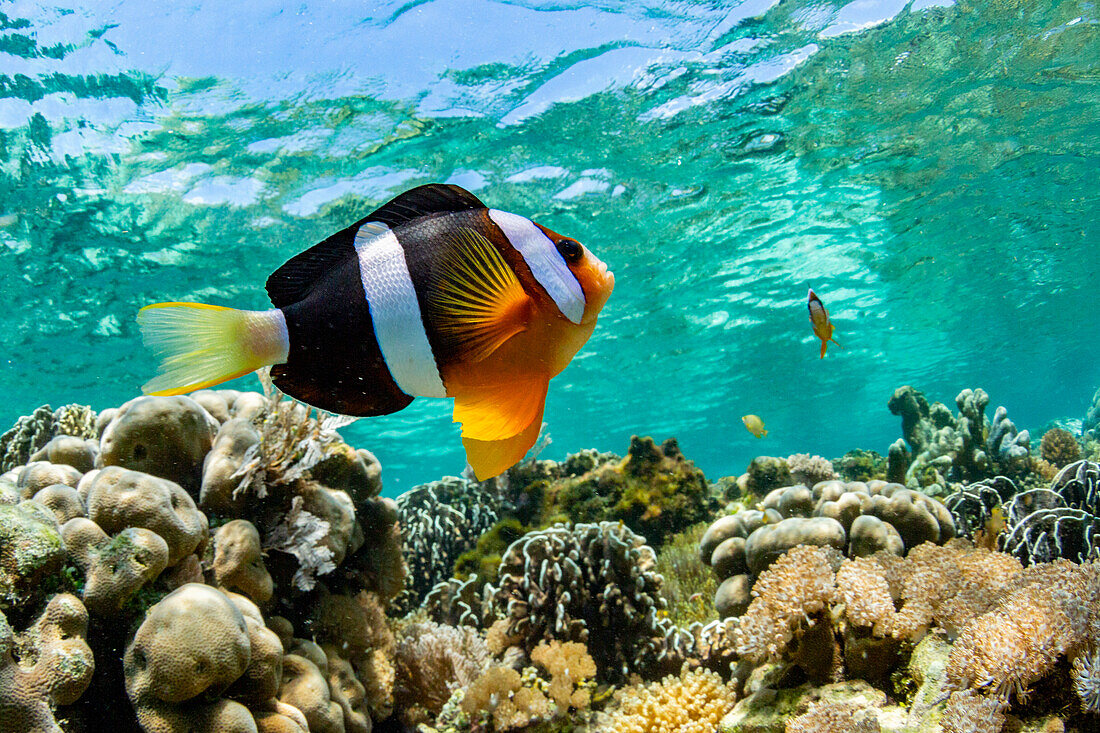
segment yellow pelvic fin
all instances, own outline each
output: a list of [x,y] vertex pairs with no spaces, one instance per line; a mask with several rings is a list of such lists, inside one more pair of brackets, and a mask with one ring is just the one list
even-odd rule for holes
[[507,264],[500,253],[484,236],[469,228],[462,228],[452,235],[438,275],[428,297],[428,311],[440,334],[465,360],[476,362],[486,358],[510,338],[526,328],[530,312],[531,301],[515,274]]
[[143,393],[157,395],[177,395],[212,386],[285,359],[285,346],[276,343],[286,339],[279,333],[274,320],[268,313],[246,311],[199,303],[166,302],[146,306],[139,311],[137,319],[145,344],[161,361],[159,375],[142,386]]
[[455,397],[453,421],[462,424],[462,437],[478,441],[498,441],[513,437],[529,427],[532,422],[540,423],[549,381],[547,377],[535,377],[496,384],[464,388]]
[[502,440],[486,441],[477,440],[464,437],[463,442],[468,461],[474,472],[476,479],[481,481],[500,474],[521,460],[537,439],[542,423],[541,414],[518,434]]

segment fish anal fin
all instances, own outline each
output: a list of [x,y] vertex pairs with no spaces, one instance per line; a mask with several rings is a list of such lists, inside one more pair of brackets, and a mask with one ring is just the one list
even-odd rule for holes
[[819,358],[823,359],[826,353],[828,343],[828,339],[822,339],[820,354]]
[[399,195],[373,212],[367,219],[385,223],[392,228],[412,220],[431,214],[486,208],[484,204],[473,194],[458,186],[451,184],[427,184],[409,190]]
[[532,422],[540,424],[548,386],[548,377],[530,377],[497,384],[463,387],[455,396],[453,421],[462,424],[462,438],[478,441],[499,441],[515,437],[530,426]]
[[502,473],[520,461],[536,441],[542,424],[540,415],[518,434],[502,440],[483,441],[464,437],[463,442],[467,458],[477,480],[482,481]]
[[493,244],[473,229],[461,228],[450,235],[442,254],[440,264],[433,276],[427,299],[428,314],[448,353],[459,354],[464,361],[477,362],[486,358],[513,336],[525,330],[530,319],[532,303],[516,275]]

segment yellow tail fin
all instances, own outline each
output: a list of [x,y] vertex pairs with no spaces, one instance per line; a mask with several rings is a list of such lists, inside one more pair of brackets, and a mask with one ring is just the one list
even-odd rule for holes
[[264,366],[286,361],[288,346],[286,326],[281,311],[247,311],[198,303],[167,302],[146,306],[139,311],[137,319],[145,344],[161,361],[159,375],[142,386],[143,393],[157,395],[177,395],[212,386],[249,373]]

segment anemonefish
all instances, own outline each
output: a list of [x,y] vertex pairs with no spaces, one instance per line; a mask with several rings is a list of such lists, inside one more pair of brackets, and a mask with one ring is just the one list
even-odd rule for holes
[[825,356],[828,342],[831,341],[840,347],[840,345],[832,336],[834,328],[830,320],[828,312],[821,301],[810,287],[808,295],[809,318],[815,335],[822,341],[820,355],[820,359]]
[[453,420],[460,424],[467,460],[479,481],[501,473],[523,457],[539,434],[549,380],[563,370],[592,333],[600,311],[613,290],[614,277],[605,264],[580,243],[521,216],[489,208],[469,192],[455,185],[431,184],[405,192],[360,221],[290,259],[267,279],[266,288],[274,309],[247,311],[197,303],[159,303],[142,308],[137,317],[146,345],[162,359],[160,374],[142,387],[146,394],[173,395],[205,388],[270,365],[272,382],[288,395],[322,410],[352,416],[377,416],[402,410],[417,396],[454,399]]
[[758,416],[754,414],[747,414],[741,418],[747,430],[757,438],[761,438],[767,435],[768,431],[765,429],[763,420]]

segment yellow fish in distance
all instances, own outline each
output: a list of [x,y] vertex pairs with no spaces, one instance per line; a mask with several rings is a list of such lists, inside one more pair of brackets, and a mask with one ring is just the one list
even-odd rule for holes
[[764,423],[760,417],[754,414],[742,415],[742,421],[749,432],[758,438],[763,438],[768,434],[768,430],[764,428]]
[[809,318],[815,335],[822,341],[819,359],[825,357],[828,341],[832,341],[839,348],[843,348],[832,336],[834,330],[828,312],[819,298],[810,287],[808,295]]
[[270,365],[272,381],[285,393],[305,403],[333,413],[356,416],[384,415],[404,409],[415,397],[454,398],[453,421],[462,424],[462,438],[468,461],[479,481],[499,474],[520,460],[539,436],[549,380],[563,370],[589,337],[614,286],[614,274],[582,244],[519,215],[488,208],[477,197],[456,185],[432,184],[408,190],[363,219],[288,260],[267,279],[266,288],[274,309],[249,311],[197,303],[159,303],[142,308],[137,318],[146,345],[161,359],[160,374],[142,387],[146,394],[175,395],[205,388]]

